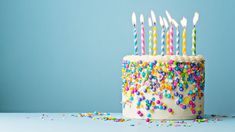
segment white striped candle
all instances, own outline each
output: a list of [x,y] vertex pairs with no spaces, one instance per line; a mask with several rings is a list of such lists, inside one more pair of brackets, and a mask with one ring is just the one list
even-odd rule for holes
[[180,33],[178,27],[176,29],[176,55],[179,55],[180,53],[180,49],[179,45],[180,41],[179,36],[180,38]]
[[169,54],[172,55],[173,55],[173,51],[174,53],[173,49],[174,51],[173,40],[173,34],[174,32],[172,20],[173,20],[169,12],[167,11],[166,10],[166,15],[170,24],[169,35],[169,42],[170,40],[169,45]]
[[149,55],[152,55],[152,30],[150,28],[149,33]]
[[138,55],[138,51],[137,38],[137,31],[135,25],[134,27],[134,31],[133,29],[134,33],[134,54],[137,55]]
[[184,16],[180,22],[183,28],[182,37],[182,54],[185,55],[187,54],[186,49],[186,30],[187,24],[187,20]]
[[163,25],[161,35],[161,45],[162,43],[161,48],[161,55],[164,56],[164,51],[165,53],[164,49],[165,51],[164,47],[165,43],[165,29]]
[[134,11],[132,14],[132,23],[134,30],[133,28],[134,42],[134,55],[138,55],[138,50],[137,39],[137,35],[136,22],[136,16]]
[[186,28],[183,29],[182,38],[182,54],[185,55],[187,54],[186,49]]
[[174,51],[173,44],[173,35],[174,31],[173,26],[171,23],[170,30],[170,55],[173,55],[173,49]]
[[145,55],[145,38],[144,31],[145,33],[144,26],[144,18],[143,14],[140,15],[141,29],[141,49],[142,55]]
[[195,25],[192,32],[192,55],[194,55],[195,57],[196,53],[196,30]]
[[149,55],[152,55],[152,21],[150,17],[148,18],[149,30]]
[[179,45],[180,41],[179,36],[180,38],[179,26],[177,22],[173,19],[172,20],[173,24],[176,28],[176,55],[179,55],[180,54],[180,50]]
[[157,30],[156,23],[157,25],[156,17],[154,11],[151,10],[151,16],[153,23],[153,55],[156,56],[157,54]]
[[194,27],[192,33],[192,55],[194,55],[195,57],[196,53],[196,25],[198,21],[199,17],[199,13],[197,12],[195,12],[193,20],[193,23]]
[[165,33],[166,39],[166,55],[169,55],[169,29],[168,31],[169,27],[168,23],[166,19],[167,18],[163,18],[164,25],[166,34]]
[[159,19],[162,30],[161,31],[161,55],[164,56],[164,51],[165,37],[165,31],[164,22],[161,16],[159,16]]

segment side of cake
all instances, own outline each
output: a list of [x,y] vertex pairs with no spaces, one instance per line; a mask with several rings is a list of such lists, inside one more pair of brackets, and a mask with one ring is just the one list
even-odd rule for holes
[[122,68],[122,93],[123,115],[124,117],[133,118],[144,119],[148,118],[157,119],[194,119],[198,117],[203,116],[204,112],[204,95],[205,77],[204,58],[201,56],[153,56],[145,55],[141,56],[135,55],[131,55],[123,57]]

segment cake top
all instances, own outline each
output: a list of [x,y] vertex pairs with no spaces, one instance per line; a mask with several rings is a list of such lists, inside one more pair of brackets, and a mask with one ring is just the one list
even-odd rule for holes
[[126,61],[139,62],[137,61],[151,62],[155,61],[155,60],[163,62],[169,62],[171,60],[179,62],[198,62],[198,63],[206,60],[204,58],[202,55],[191,56],[187,56],[171,55],[167,55],[163,56],[159,55],[155,56],[149,55],[128,55],[124,57],[123,60]]
[[[177,20],[172,17],[168,11],[166,11],[166,13],[165,17],[163,16],[159,16],[159,23],[157,19],[158,18],[155,14],[154,11],[150,11],[152,12],[145,18],[143,14],[140,14],[140,19],[139,17],[140,25],[139,27],[137,23],[138,18],[136,16],[135,12],[132,13],[132,23],[133,27],[134,43],[134,55],[145,55],[147,54],[151,56],[155,56],[159,55],[163,56],[168,55],[172,56],[176,55],[181,56],[187,56],[187,44],[186,42],[187,38],[191,37],[192,42],[191,43],[192,47],[191,48],[191,55],[193,56],[197,56],[196,53],[197,46],[196,45],[196,26],[198,22],[199,18],[199,13],[195,11],[193,19],[190,24],[188,22],[186,18],[187,17],[182,17],[182,19],[177,21]],[[186,29],[190,26],[193,27],[192,31],[192,35],[187,35]],[[139,49],[138,38],[140,35],[140,47]],[[160,54],[157,52],[159,47],[161,50]],[[144,23],[148,23],[148,27],[146,28]],[[159,37],[157,32],[161,32],[160,35]],[[146,42],[146,40],[145,36],[149,37]],[[189,57],[182,57],[180,58],[185,58],[187,59]],[[140,33],[139,35],[138,33],[138,28]],[[158,27],[158,24],[160,28],[156,28]],[[147,32],[145,31],[148,30]],[[148,46],[145,45],[147,44]],[[147,51],[145,50],[148,49]]]

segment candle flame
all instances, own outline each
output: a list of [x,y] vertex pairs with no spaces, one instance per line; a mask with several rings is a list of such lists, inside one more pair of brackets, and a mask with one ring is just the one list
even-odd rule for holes
[[152,27],[152,21],[150,17],[149,16],[148,21],[149,27]]
[[134,11],[132,14],[132,25],[135,26],[136,24],[136,15]]
[[169,26],[167,21],[165,17],[163,18],[164,24],[166,29],[168,29]]
[[140,21],[143,25],[144,21],[144,17],[142,13],[140,16]]
[[178,28],[179,25],[178,24],[175,19],[172,19],[172,22],[175,27]]
[[164,24],[163,20],[161,16],[159,16],[159,19],[161,27],[165,26],[164,25]]
[[156,24],[156,18],[155,14],[153,10],[151,10],[151,15],[153,23]]
[[169,12],[166,10],[166,15],[168,19],[169,23],[172,23],[172,18]]
[[180,22],[182,26],[182,27],[186,28],[187,26],[187,19],[184,17],[183,17]]
[[196,11],[193,18],[193,22],[194,26],[197,24],[199,17],[199,13],[197,12]]

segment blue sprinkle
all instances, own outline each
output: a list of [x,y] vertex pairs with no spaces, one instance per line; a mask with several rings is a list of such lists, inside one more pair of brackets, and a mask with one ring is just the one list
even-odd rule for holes
[[183,94],[179,94],[179,97],[182,98],[183,98]]
[[144,101],[146,102],[147,105],[149,102],[149,100]]
[[178,92],[175,92],[174,95],[177,96],[178,96]]
[[179,99],[178,101],[177,99],[176,104],[179,105],[180,103]]
[[166,96],[169,98],[171,98],[171,95],[169,94]]
[[183,84],[181,83],[179,83],[179,87],[183,87]]
[[183,102],[182,98],[180,98],[179,101],[180,103]]
[[153,96],[152,101],[155,101],[155,98]]
[[191,89],[189,92],[189,95],[192,95],[193,93]]
[[151,108],[147,106],[146,109],[147,110],[149,110]]
[[133,97],[131,95],[130,100],[133,101]]
[[183,89],[185,88],[181,87],[178,89],[182,92],[185,90]]

